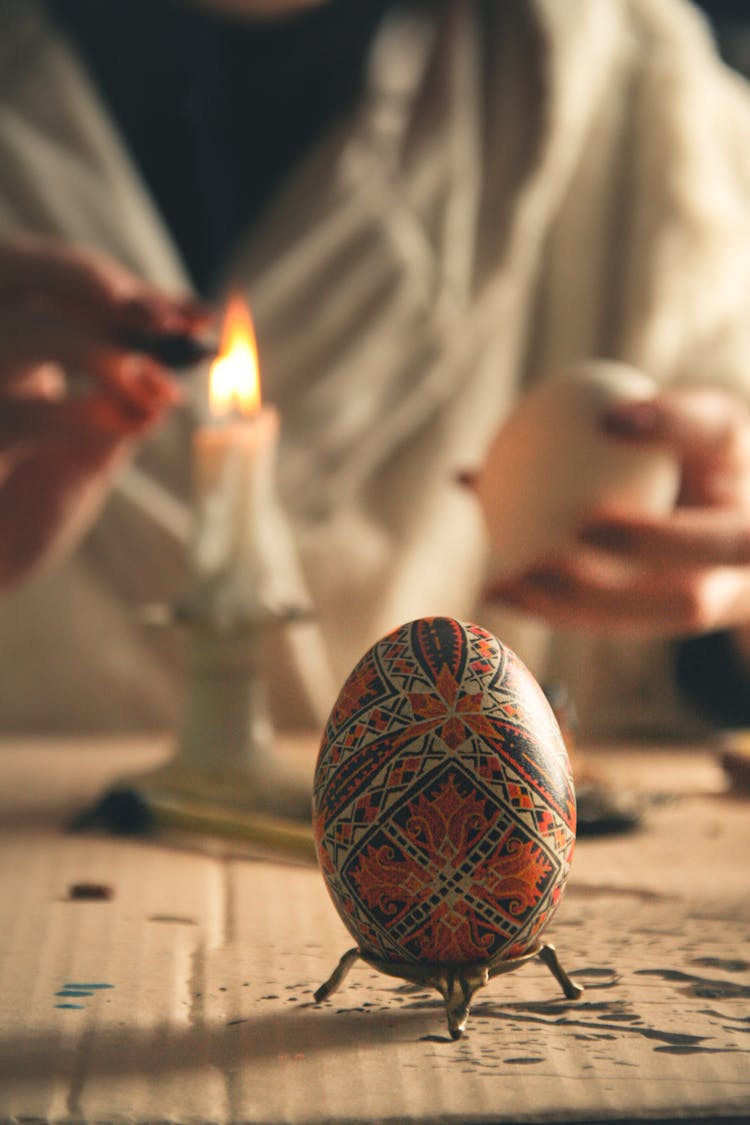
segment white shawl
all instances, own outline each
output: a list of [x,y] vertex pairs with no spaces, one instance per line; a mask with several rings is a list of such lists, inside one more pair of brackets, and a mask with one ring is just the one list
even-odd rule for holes
[[[388,629],[421,614],[448,613],[492,627],[544,678],[564,679],[575,697],[586,733],[598,735],[690,731],[695,720],[673,695],[669,647],[566,635],[479,604],[486,546],[474,499],[455,484],[456,471],[474,465],[523,385],[552,373],[569,359],[595,355],[628,359],[661,380],[718,380],[745,389],[750,378],[750,101],[743,83],[718,64],[701,18],[681,0],[513,0],[501,4],[448,0],[429,18],[406,6],[386,22],[373,49],[363,104],[324,138],[238,252],[229,272],[249,294],[258,331],[265,391],[284,419],[279,480],[316,608],[316,625],[279,630],[269,657],[280,719],[320,722],[338,683],[365,648]],[[133,502],[132,480],[126,496],[115,494],[86,543],[64,566],[31,582],[0,606],[5,668],[0,679],[0,726],[65,729],[151,727],[172,723],[178,704],[180,639],[145,634],[135,618],[139,603],[176,597],[184,580],[184,550]],[[0,227],[61,234],[103,248],[154,282],[176,289],[187,284],[178,253],[79,65],[29,1],[0,0],[5,58],[0,59]],[[140,467],[179,499],[188,497],[190,416],[185,411],[141,451]]]

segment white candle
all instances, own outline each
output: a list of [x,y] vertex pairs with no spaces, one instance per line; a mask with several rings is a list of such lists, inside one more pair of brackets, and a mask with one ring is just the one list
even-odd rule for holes
[[264,511],[274,485],[279,419],[276,410],[266,406],[244,419],[206,425],[198,429],[194,436],[194,479],[196,498],[196,529],[193,558],[196,571],[202,575],[221,574],[228,580],[232,575],[255,565],[258,559],[259,538],[263,535]]
[[274,407],[261,404],[257,349],[250,315],[241,299],[234,297],[228,304],[220,352],[210,371],[210,395],[211,421],[198,428],[194,436],[193,455],[196,504],[192,559],[193,587],[188,603],[188,611],[218,628],[257,623],[299,603],[299,575],[289,531],[276,493],[276,461],[280,419]]

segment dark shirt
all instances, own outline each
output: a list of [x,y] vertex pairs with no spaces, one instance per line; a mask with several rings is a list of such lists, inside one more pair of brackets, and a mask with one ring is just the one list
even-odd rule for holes
[[750,77],[750,5],[747,0],[694,0],[698,7],[702,9],[711,22],[717,46],[726,62],[747,77]]
[[274,21],[251,20],[193,7],[178,0],[45,0],[48,11],[72,41],[91,74],[175,240],[199,291],[209,292],[241,232],[258,220],[273,194],[321,132],[354,105],[361,89],[367,52],[382,17],[395,0],[331,0],[321,6]]

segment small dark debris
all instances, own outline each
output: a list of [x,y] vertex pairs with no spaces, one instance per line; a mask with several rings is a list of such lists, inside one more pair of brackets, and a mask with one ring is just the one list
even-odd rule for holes
[[715,1048],[677,1044],[653,1047],[654,1052],[665,1053],[676,1055],[705,1054],[732,1053],[737,1053],[735,1048]]
[[171,924],[194,925],[198,924],[196,920],[188,916],[184,916],[165,914],[154,914],[149,916],[147,920],[151,922]]
[[69,887],[68,894],[69,900],[80,901],[110,901],[114,896],[114,890],[109,884],[82,882],[73,884]]
[[571,976],[582,976],[609,977],[615,975],[614,970],[600,967],[586,967],[573,970],[568,974]]

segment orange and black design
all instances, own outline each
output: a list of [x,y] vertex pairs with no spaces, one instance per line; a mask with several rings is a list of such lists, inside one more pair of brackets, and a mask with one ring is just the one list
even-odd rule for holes
[[323,736],[315,780],[315,833],[320,865],[334,904],[364,953],[381,961],[465,965],[500,957],[515,957],[532,947],[557,906],[568,874],[575,838],[575,798],[566,750],[556,720],[539,686],[514,653],[483,628],[437,616],[414,621],[394,631],[371,648],[345,683]]

